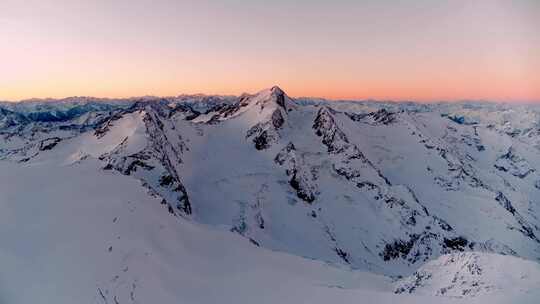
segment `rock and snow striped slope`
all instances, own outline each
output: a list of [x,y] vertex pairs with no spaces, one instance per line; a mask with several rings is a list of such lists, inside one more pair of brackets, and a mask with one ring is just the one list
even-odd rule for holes
[[445,255],[427,263],[421,267],[410,276],[399,281],[395,288],[395,293],[402,293],[456,297],[475,297],[490,294],[502,296],[512,294],[533,293],[539,291],[540,281],[540,264],[538,263],[511,256],[473,252],[464,252]]

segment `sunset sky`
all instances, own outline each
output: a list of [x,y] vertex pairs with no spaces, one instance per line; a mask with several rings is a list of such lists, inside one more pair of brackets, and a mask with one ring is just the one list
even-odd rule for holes
[[413,0],[409,1],[299,0],[294,1],[230,0],[210,1],[166,0],[0,0],[0,100],[16,100],[34,97],[63,97],[77,95],[120,97],[143,95],[177,95],[183,93],[236,94],[256,91],[277,84],[292,96],[314,96],[331,98],[412,100],[425,101],[472,99],[503,101],[540,101],[540,1],[458,1]]

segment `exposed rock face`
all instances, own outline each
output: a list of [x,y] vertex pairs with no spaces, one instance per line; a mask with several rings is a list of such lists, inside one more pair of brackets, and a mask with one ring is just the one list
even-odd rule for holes
[[495,198],[496,201],[505,209],[513,215],[515,214],[515,210],[511,203],[508,199],[502,192],[498,192],[496,197]]
[[45,139],[41,141],[39,146],[39,150],[42,151],[50,150],[56,146],[62,139],[58,137],[54,137],[46,139]]
[[283,90],[280,88],[276,86],[273,86],[271,90],[273,94],[273,98],[274,98],[276,103],[286,111],[288,110],[288,106],[286,102],[287,98]]
[[271,119],[273,127],[277,130],[281,128],[285,122],[285,120],[284,118],[281,110],[275,110],[272,114]]
[[368,114],[368,116],[372,119],[374,123],[378,124],[387,125],[393,123],[395,120],[395,114],[390,112],[383,108],[375,112]]
[[322,137],[322,143],[328,147],[328,152],[336,154],[344,152],[349,149],[353,149],[349,143],[348,139],[344,133],[340,130],[335,121],[332,115],[334,111],[328,107],[322,107],[318,112],[313,125],[313,128],[318,136]]
[[521,157],[516,154],[515,150],[510,147],[507,152],[499,157],[495,163],[494,167],[501,171],[510,173],[514,176],[521,178],[524,178],[535,171],[535,169],[531,167],[525,159]]
[[257,150],[264,150],[270,147],[272,143],[276,142],[278,136],[279,136],[275,130],[266,130],[264,125],[257,124],[257,125],[251,128],[246,134],[246,138],[251,138],[254,145]]
[[536,236],[532,227],[530,227],[526,220],[523,217],[514,207],[510,201],[502,192],[498,192],[495,198],[496,201],[516,219],[517,223],[521,226],[519,231],[529,238],[539,243],[540,241]]
[[286,174],[290,177],[289,184],[296,192],[298,197],[307,203],[311,203],[315,200],[316,196],[317,187],[315,183],[315,177],[311,174],[310,170],[306,168],[300,155],[299,157],[293,143],[288,143],[286,147],[283,148],[275,158],[276,163],[286,168]]

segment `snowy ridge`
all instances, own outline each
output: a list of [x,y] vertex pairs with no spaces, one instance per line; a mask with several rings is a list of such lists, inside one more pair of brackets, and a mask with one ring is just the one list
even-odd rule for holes
[[428,262],[412,275],[399,281],[395,289],[395,293],[408,293],[455,297],[474,297],[486,294],[495,294],[529,292],[540,286],[540,264],[520,259],[515,257],[491,254],[467,253],[456,253],[443,256],[433,261]]

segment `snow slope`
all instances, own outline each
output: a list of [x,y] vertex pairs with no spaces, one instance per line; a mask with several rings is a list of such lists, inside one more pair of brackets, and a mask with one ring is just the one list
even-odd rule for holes
[[[326,303],[330,302],[349,303],[367,302],[394,303],[460,303],[464,300],[427,296],[393,295],[390,280],[381,276],[334,266],[319,262],[263,249],[234,234],[178,219],[164,211],[158,199],[149,196],[136,180],[127,178],[117,173],[99,171],[95,160],[70,166],[47,163],[25,166],[0,162],[0,298],[0,303],[277,303]],[[520,294],[498,298],[478,297],[465,303],[507,303],[518,299],[523,303],[535,303],[535,294]]]
[[[248,302],[257,298],[263,300],[282,286],[284,297],[294,289],[308,298],[310,290],[325,289],[334,294],[339,288],[379,291],[388,291],[389,281],[383,277],[362,273],[356,273],[288,255],[271,252],[257,248],[244,239],[229,233],[178,220],[163,210],[158,199],[150,197],[137,181],[125,178],[118,173],[97,171],[96,162],[64,166],[45,164],[23,167],[3,162],[0,165],[0,238],[2,242],[0,249],[0,302],[7,303],[80,303],[176,303],[180,300],[192,303],[232,302],[235,298]],[[27,191],[28,187],[35,187],[35,191]]]

